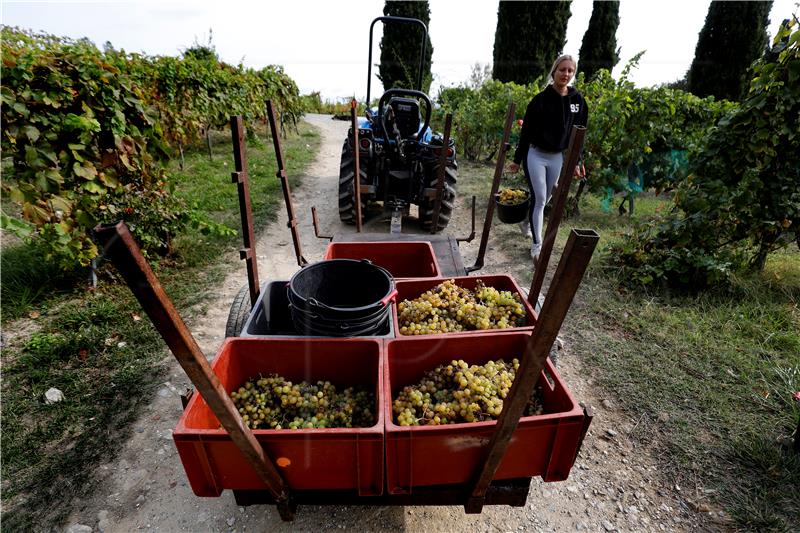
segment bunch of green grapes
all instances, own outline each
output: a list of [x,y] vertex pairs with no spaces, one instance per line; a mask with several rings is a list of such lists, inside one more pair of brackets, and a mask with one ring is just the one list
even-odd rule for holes
[[349,387],[339,392],[329,381],[318,381],[314,384],[303,382],[295,384],[276,374],[270,374],[247,382],[237,390],[231,392],[231,398],[247,426],[252,429],[293,429],[351,427],[370,427],[376,422],[372,410],[375,404],[374,393],[360,388]]
[[474,330],[501,329],[524,326],[526,317],[525,310],[519,295],[510,291],[499,291],[495,288],[487,286],[479,279],[473,291],[456,285],[454,280],[450,279],[432,288],[413,300],[404,300],[398,304],[398,318],[401,335],[422,335]]
[[[439,366],[432,370],[426,372],[417,384],[404,387],[392,404],[396,422],[399,426],[437,425],[496,420],[502,412],[503,400],[507,397],[519,367],[519,362],[515,357],[510,364],[501,359],[490,361],[483,365],[468,365],[464,360],[453,360],[448,364]],[[543,413],[541,393],[537,390],[528,401],[524,413],[525,417]]]
[[518,205],[523,203],[529,196],[529,192],[523,189],[505,188],[507,189],[500,189],[498,197],[500,203],[506,205]]

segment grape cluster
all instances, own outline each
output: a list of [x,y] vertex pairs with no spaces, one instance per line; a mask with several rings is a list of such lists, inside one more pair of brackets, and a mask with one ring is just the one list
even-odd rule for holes
[[398,318],[401,335],[422,335],[474,330],[501,329],[524,326],[526,317],[525,309],[518,294],[508,291],[499,291],[495,288],[487,286],[479,279],[473,291],[456,285],[454,280],[450,279],[438,285],[412,300],[404,300],[398,304]]
[[231,392],[231,398],[247,426],[252,429],[294,429],[352,427],[369,427],[375,424],[375,418],[372,412],[375,402],[374,393],[358,388],[350,387],[338,392],[335,386],[327,381],[318,381],[314,384],[303,382],[295,384],[276,374],[270,374],[247,382],[237,390]]
[[506,205],[518,205],[523,203],[527,199],[529,195],[528,191],[521,189],[506,188],[500,190],[498,195],[499,203]]
[[[404,387],[393,402],[393,410],[397,424],[401,426],[436,425],[496,420],[502,412],[504,399],[508,394],[519,366],[519,361],[515,357],[510,364],[501,359],[490,361],[483,365],[468,365],[464,360],[453,360],[448,364],[443,364],[424,374],[422,379],[415,385]],[[543,413],[540,391],[536,390],[528,402],[524,412],[524,417]]]

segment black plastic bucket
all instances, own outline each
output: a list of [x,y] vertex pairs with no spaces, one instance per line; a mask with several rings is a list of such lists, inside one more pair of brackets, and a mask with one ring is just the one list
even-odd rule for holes
[[504,223],[519,223],[526,219],[530,206],[530,193],[522,203],[513,205],[501,203],[499,199],[499,194],[495,194],[495,201],[497,209],[497,214],[500,221]]
[[390,314],[391,302],[397,294],[393,278],[386,270],[366,260],[332,259],[308,265],[294,274],[288,284],[287,291],[293,323],[298,332],[309,334],[337,336],[353,336],[372,335],[383,327]]
[[304,335],[341,337],[368,336],[373,336],[386,329],[390,316],[391,305],[387,305],[382,311],[375,316],[358,322],[348,321],[335,321],[322,319],[317,315],[300,310],[289,304],[294,327],[298,332]]

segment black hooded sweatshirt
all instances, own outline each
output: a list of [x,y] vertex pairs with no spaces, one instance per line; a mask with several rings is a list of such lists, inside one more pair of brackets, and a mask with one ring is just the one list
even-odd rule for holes
[[512,161],[519,165],[527,155],[530,144],[547,152],[560,152],[565,150],[568,146],[571,130],[574,125],[587,126],[588,109],[585,101],[581,94],[573,87],[568,87],[568,94],[562,97],[551,83],[528,103],[524,118],[519,142]]

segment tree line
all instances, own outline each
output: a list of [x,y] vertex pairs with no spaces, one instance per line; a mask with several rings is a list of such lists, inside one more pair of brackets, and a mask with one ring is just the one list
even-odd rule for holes
[[[763,55],[768,45],[767,29],[772,1],[725,2],[711,1],[696,47],[694,59],[684,77],[671,84],[697,96],[738,101],[745,95],[748,85],[747,70],[754,61]],[[526,85],[538,79],[546,78],[553,60],[564,50],[568,22],[571,15],[571,0],[542,2],[500,1],[493,50],[492,78],[497,81]],[[618,1],[594,1],[590,20],[579,51],[578,71],[588,81],[601,69],[612,70],[619,60],[620,49],[617,44],[616,34],[620,21]],[[387,89],[393,87],[413,88],[416,79],[421,40],[417,32],[398,26],[386,26],[381,43],[379,78]],[[417,18],[430,25],[430,4],[426,1],[386,1],[383,13],[387,15]],[[423,68],[423,89],[426,93],[431,86],[433,48],[428,37]]]

